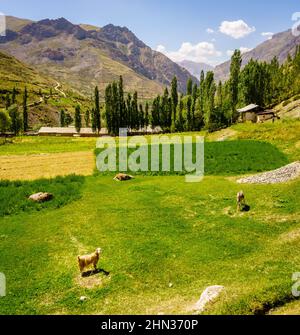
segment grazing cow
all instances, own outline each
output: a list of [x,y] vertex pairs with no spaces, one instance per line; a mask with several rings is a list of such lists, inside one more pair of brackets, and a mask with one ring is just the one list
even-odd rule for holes
[[93,264],[95,270],[97,269],[97,265],[100,257],[100,255],[102,252],[101,248],[97,248],[95,252],[89,255],[79,256],[78,257],[78,262],[81,274],[83,272],[84,268],[92,264]]
[[242,205],[245,205],[245,196],[243,191],[241,191],[237,193],[237,209],[240,210],[242,209]]
[[119,181],[127,181],[135,178],[133,176],[121,173],[120,173],[116,175],[114,179],[114,180]]

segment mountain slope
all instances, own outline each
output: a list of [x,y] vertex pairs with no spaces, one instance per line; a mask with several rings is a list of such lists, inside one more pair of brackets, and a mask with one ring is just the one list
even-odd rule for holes
[[[284,32],[274,35],[272,39],[264,42],[252,50],[242,55],[243,62],[241,66],[245,66],[251,59],[270,62],[273,57],[277,56],[280,63],[282,64],[286,59],[289,53],[294,55],[296,48],[296,46],[300,44],[300,36],[298,37],[293,36],[291,30],[289,30]],[[230,61],[229,61],[220,65],[215,68],[215,76],[217,80],[224,80],[228,79],[230,70]]]
[[162,54],[152,50],[141,41],[128,29],[109,25],[100,29],[86,25],[74,25],[63,18],[55,20],[45,20],[29,23],[17,32],[14,27],[8,26],[7,38],[0,38],[0,47],[24,62],[34,66],[40,71],[70,85],[79,91],[90,94],[96,84],[103,91],[107,84],[121,75],[124,75],[125,89],[129,91],[137,90],[143,98],[150,98],[157,94],[162,92],[163,85],[169,85],[174,75],[177,75],[180,89],[184,91],[186,82],[190,75],[188,72]]
[[0,91],[3,93],[10,91],[14,88],[20,91],[24,90],[25,86],[32,91],[35,91],[38,95],[39,89],[43,90],[44,89],[49,91],[49,88],[55,86],[55,81],[51,79],[45,77],[36,72],[35,70],[28,66],[24,64],[15,58],[5,53],[0,52]]
[[187,60],[185,60],[177,63],[184,68],[190,73],[197,78],[200,78],[201,72],[203,70],[205,74],[209,71],[213,71],[214,69],[214,67],[204,63],[200,63]]

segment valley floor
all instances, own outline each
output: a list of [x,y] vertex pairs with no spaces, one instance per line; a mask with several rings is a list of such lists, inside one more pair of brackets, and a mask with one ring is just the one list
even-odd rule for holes
[[[58,181],[0,182],[0,231],[0,272],[5,273],[7,280],[7,296],[0,299],[0,314],[189,314],[205,288],[211,285],[225,285],[225,293],[207,309],[206,314],[260,314],[289,303],[285,308],[273,311],[280,313],[293,310],[296,314],[300,313],[291,293],[293,273],[299,272],[300,215],[299,210],[300,180],[282,184],[268,185],[242,185],[250,211],[241,213],[236,211],[235,195],[242,187],[235,182],[240,176],[225,176],[221,174],[206,176],[201,184],[187,184],[183,176],[138,176],[135,180],[125,183],[114,182],[111,176],[95,176],[64,178]],[[295,146],[299,139],[299,121],[280,125],[239,125],[234,127],[229,138],[238,139],[248,136],[271,143],[287,156],[290,162],[299,159],[299,147]],[[92,152],[94,143],[84,139],[80,141],[56,139],[36,139],[36,146],[26,143],[20,138],[20,144],[0,147],[0,160],[11,156],[12,161],[19,156],[24,159],[23,154],[51,153],[57,155],[61,152]],[[77,264],[77,255],[93,251],[97,247],[103,248],[103,254],[99,264],[100,272],[89,277],[81,278]],[[40,206],[28,205],[25,196],[34,191],[39,191],[42,186],[57,195],[54,202]],[[12,176],[20,173],[17,167],[10,169]],[[82,295],[88,298],[83,302],[79,301]],[[58,169],[61,161],[57,156]],[[284,136],[282,129],[288,129]],[[87,162],[92,158],[84,157]]]

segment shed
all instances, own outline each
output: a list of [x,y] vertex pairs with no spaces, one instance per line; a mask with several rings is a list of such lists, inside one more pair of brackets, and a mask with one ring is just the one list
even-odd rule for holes
[[240,117],[239,118],[240,122],[245,122],[250,121],[254,123],[256,123],[258,119],[258,117],[257,115],[262,112],[264,112],[264,109],[261,107],[255,104],[251,104],[241,109],[238,109],[237,112],[240,113]]

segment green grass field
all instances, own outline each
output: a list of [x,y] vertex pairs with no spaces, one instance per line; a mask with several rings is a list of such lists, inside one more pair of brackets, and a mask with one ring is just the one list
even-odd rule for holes
[[[50,180],[26,182],[0,182],[0,200],[5,202],[0,207],[0,271],[7,276],[7,296],[0,299],[0,314],[189,314],[205,288],[211,285],[224,285],[226,289],[217,301],[209,306],[206,314],[262,314],[287,303],[299,312],[298,305],[292,298],[292,274],[299,271],[300,216],[299,212],[300,184],[299,179],[286,184],[268,185],[242,185],[251,211],[238,213],[236,209],[235,196],[242,186],[235,183],[235,176],[274,168],[281,164],[299,159],[297,148],[299,121],[292,123],[283,123],[280,131],[278,125],[238,125],[233,127],[234,133],[229,141],[208,144],[211,158],[208,174],[201,183],[187,184],[183,176],[151,176],[139,175],[131,182],[121,183],[114,182],[111,175],[96,175],[83,178],[74,176]],[[2,155],[33,153],[94,150],[95,144],[92,140],[52,138],[22,138],[9,145],[0,147]],[[77,255],[92,252],[97,247],[103,248],[103,254],[99,264],[100,273],[82,279],[77,266]],[[51,190],[55,197],[54,201],[43,205],[28,203],[25,198],[30,192]],[[224,162],[234,152],[238,153],[237,160],[230,158]],[[87,301],[80,302],[80,296],[87,296]],[[247,145],[248,155],[243,151]],[[238,160],[240,168],[235,169]]]

